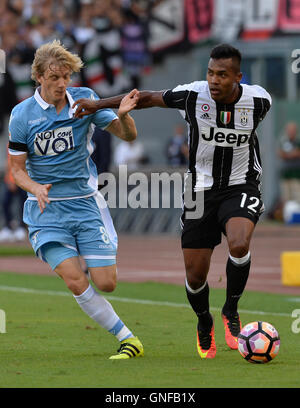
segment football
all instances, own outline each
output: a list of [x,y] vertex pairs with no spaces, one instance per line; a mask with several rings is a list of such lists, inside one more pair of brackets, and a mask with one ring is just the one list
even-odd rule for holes
[[276,329],[269,323],[260,321],[255,321],[257,322],[252,322],[243,327],[238,337],[238,349],[243,358],[248,361],[252,363],[266,363],[274,359],[277,354],[278,354],[280,346],[280,338],[278,333]]

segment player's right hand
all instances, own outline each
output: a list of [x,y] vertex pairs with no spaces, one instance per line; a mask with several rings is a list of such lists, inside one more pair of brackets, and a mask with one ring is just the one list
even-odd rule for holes
[[46,204],[50,204],[50,201],[48,197],[48,194],[52,186],[52,184],[47,184],[43,185],[39,184],[38,185],[35,189],[34,194],[36,196],[41,213],[43,213],[44,210],[46,206]]
[[98,109],[95,103],[95,101],[87,98],[81,98],[77,100],[76,100],[73,105],[72,108],[74,109],[77,105],[77,108],[74,114],[74,117],[77,118],[81,118],[84,116],[95,113]]

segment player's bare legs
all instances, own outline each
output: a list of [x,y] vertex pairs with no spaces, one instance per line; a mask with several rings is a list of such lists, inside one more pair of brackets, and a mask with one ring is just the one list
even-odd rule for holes
[[209,269],[213,249],[206,248],[202,249],[197,249],[183,248],[183,252],[186,271],[186,289],[187,297],[192,307],[198,318],[197,331],[197,349],[201,358],[211,358],[215,357],[216,351],[214,336],[213,320],[209,310],[209,287],[207,281],[207,276]]
[[[56,267],[55,271],[65,282],[67,286],[72,292],[76,301],[84,312],[101,326],[114,335],[121,343],[120,353],[110,358],[125,359],[132,357],[143,355],[143,347],[140,342],[124,324],[117,315],[109,302],[90,285],[87,277],[81,267],[78,257],[74,256],[63,261]],[[114,290],[116,286],[116,265],[111,266],[97,267],[89,268],[92,279],[98,289],[106,292],[110,292]]]
[[229,248],[229,251],[232,256],[236,258],[241,258],[247,254],[249,250],[251,238],[255,227],[255,224],[249,219],[241,217],[234,217],[230,218],[226,224],[226,230],[227,240]]
[[[82,270],[81,266],[77,257],[65,259],[55,270],[55,271],[65,282],[68,287],[75,296],[79,295],[85,291],[89,285],[88,279],[86,275]],[[96,267],[90,267],[89,270],[91,279],[94,283],[98,289],[104,292],[112,292],[116,287],[117,282],[117,278],[116,265],[110,265],[112,266]]]
[[211,255],[212,257],[213,250],[208,248],[201,249],[183,248],[183,253],[186,272],[186,278],[189,285],[191,289],[196,290],[203,286],[206,281],[210,265]]
[[255,227],[255,224],[249,219],[241,217],[232,217],[226,224],[226,233],[229,250],[229,255],[226,267],[227,285],[226,296],[226,300],[222,310],[222,314],[225,330],[225,338],[227,343],[230,348],[235,349],[237,348],[237,337],[241,328],[241,324],[237,309],[238,302],[244,290],[248,279],[251,261],[250,252],[249,250],[251,238]]
[[90,274],[91,279],[94,283],[98,289],[104,292],[112,292],[116,288],[117,282],[117,270],[116,265],[110,265],[112,266],[96,267],[91,267],[88,269]]
[[66,259],[62,262],[56,267],[55,271],[65,282],[67,286],[74,295],[77,296],[83,293],[89,286],[89,282],[86,276],[83,272],[78,257],[75,256],[70,258]]

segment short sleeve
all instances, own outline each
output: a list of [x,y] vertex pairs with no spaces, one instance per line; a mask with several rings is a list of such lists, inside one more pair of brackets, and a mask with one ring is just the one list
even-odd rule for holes
[[195,91],[195,86],[198,82],[193,82],[189,84],[179,85],[172,89],[166,90],[163,94],[163,99],[166,105],[170,108],[175,108],[181,110],[185,110],[186,108],[186,103],[191,91]]
[[268,102],[269,109],[271,107],[272,103],[272,99],[270,94],[262,87],[258,85],[253,85],[253,86],[261,98],[266,99]]
[[20,154],[28,152],[27,140],[26,135],[26,128],[21,117],[20,113],[13,110],[10,117],[9,124],[9,144],[8,142],[9,153],[13,155],[16,154]]
[[[118,119],[118,117],[114,111],[111,109],[107,108],[105,109],[101,109],[94,113],[93,115],[92,122],[97,126],[104,130],[108,127],[113,120]],[[91,98],[91,99],[98,100],[100,99],[96,92],[92,91]]]
[[259,121],[262,121],[271,107],[272,103],[272,99],[269,93],[262,87],[258,85],[253,85],[258,95],[256,98],[260,103],[258,104],[259,116]]

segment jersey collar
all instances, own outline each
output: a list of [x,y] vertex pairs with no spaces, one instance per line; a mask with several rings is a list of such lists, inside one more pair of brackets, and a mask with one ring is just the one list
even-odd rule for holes
[[243,88],[241,84],[239,84],[239,93],[237,97],[233,102],[225,104],[220,102],[216,102],[216,105],[221,106],[233,106],[238,103],[242,96],[243,92]]
[[224,105],[228,106],[232,106],[238,103],[242,96],[243,92],[243,87],[240,83],[239,86],[239,93],[237,97],[233,102],[225,104],[221,102],[217,102],[213,100],[210,93],[208,83],[207,84],[208,90],[211,101],[212,100],[216,103],[217,106],[224,106]]
[[[40,87],[38,87],[35,92],[34,95],[34,97],[36,101],[40,106],[44,111],[50,107],[53,107],[54,105],[48,103],[41,97],[40,92]],[[66,95],[68,100],[69,106],[69,117],[72,118],[74,113],[75,113],[76,109],[72,109],[72,107],[74,103],[74,101],[70,93],[66,89]]]

